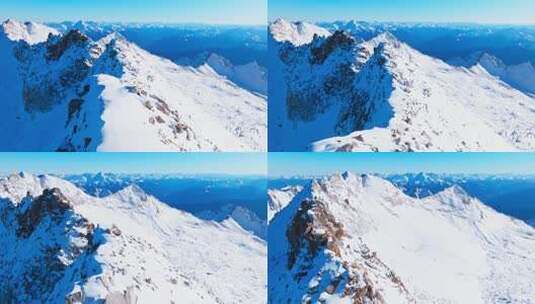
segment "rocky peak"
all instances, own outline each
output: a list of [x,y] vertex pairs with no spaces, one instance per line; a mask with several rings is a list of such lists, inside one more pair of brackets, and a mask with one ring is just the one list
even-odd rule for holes
[[290,246],[288,257],[288,268],[292,268],[299,257],[312,258],[322,249],[328,249],[334,254],[338,256],[340,255],[339,241],[344,235],[343,225],[335,220],[334,216],[329,212],[324,203],[318,200],[304,200],[301,204],[298,210],[290,224],[286,233]]
[[72,205],[58,188],[54,188],[52,189],[45,189],[41,195],[37,197],[32,201],[28,201],[27,204],[31,204],[29,207],[23,208],[27,210],[23,213],[18,215],[18,220],[19,228],[16,233],[20,237],[25,238],[29,237],[36,228],[45,217],[49,217],[55,221],[60,221],[64,213],[73,208]]
[[[350,35],[350,33],[343,31],[337,30],[330,36],[326,38],[322,39],[323,41],[320,45],[312,48],[311,51],[311,64],[322,64],[331,53],[338,49],[349,51],[356,43],[356,39]],[[319,39],[316,35],[316,40]]]
[[[365,244],[351,241],[351,236],[348,236],[344,224],[335,216],[328,203],[320,198],[311,197],[302,200],[299,207],[289,222],[286,232],[286,238],[288,242],[287,271],[291,272],[295,282],[305,287],[305,293],[302,298],[314,302],[326,296],[333,296],[347,299],[351,303],[372,303],[379,304],[384,303],[383,288],[379,281],[398,291],[402,297],[407,299],[411,298],[401,279],[372,251]],[[355,174],[348,172],[331,177],[344,180],[358,178]]]
[[57,60],[63,55],[65,51],[71,47],[76,46],[81,47],[85,46],[89,42],[89,38],[78,30],[70,30],[68,33],[50,42],[47,47],[47,54],[46,56],[47,60]]

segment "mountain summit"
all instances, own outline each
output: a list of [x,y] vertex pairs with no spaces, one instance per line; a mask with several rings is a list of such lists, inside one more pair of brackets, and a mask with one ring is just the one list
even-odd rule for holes
[[58,35],[57,31],[32,23],[23,24],[7,20],[0,31],[0,63],[3,73],[0,77],[0,98],[5,101],[0,120],[0,128],[13,131],[6,133],[0,145],[0,150],[19,151],[252,151],[266,150],[266,98],[250,92],[216,74],[191,67],[180,66],[145,51],[118,34],[112,33],[96,41],[76,29]]

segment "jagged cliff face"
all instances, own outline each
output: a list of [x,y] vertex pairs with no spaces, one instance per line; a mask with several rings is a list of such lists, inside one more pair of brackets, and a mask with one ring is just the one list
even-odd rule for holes
[[[69,271],[83,263],[90,263],[97,267],[97,262],[90,258],[92,252],[95,252],[99,245],[100,237],[103,232],[96,228],[83,217],[73,213],[72,206],[58,188],[53,189],[46,189],[38,198],[26,197],[23,206],[12,213],[4,211],[3,216],[3,223],[11,222],[13,226],[6,227],[11,233],[2,237],[15,240],[11,244],[2,242],[9,250],[4,250],[0,261],[4,270],[1,274],[0,297],[4,303],[28,302],[37,299],[46,300],[49,293],[54,287]],[[81,280],[91,275],[95,270],[87,267],[76,279]],[[11,217],[14,221],[8,221]]]
[[190,214],[173,209],[146,194],[139,187],[131,186],[104,198],[89,196],[68,182],[54,177],[19,174],[0,179],[0,246],[5,249],[0,253],[0,303],[101,303],[141,303],[155,301],[166,303],[183,301],[201,303],[257,303],[265,299],[265,268],[266,242],[241,228],[233,219],[217,223],[201,220]]
[[279,32],[291,31],[291,27],[283,27],[278,20],[270,26],[270,60],[272,68],[270,75],[270,147],[276,151],[300,151],[304,150],[333,151],[491,151],[532,150],[535,144],[533,107],[534,99],[513,88],[504,85],[494,77],[477,71],[454,67],[418,52],[388,33],[382,34],[368,41],[359,41],[348,33],[339,30],[325,36],[316,35],[308,41],[303,37],[310,37],[310,32],[299,39]]
[[194,68],[178,66],[169,61],[152,55],[114,33],[95,42],[76,29],[61,35],[50,28],[48,37],[43,38],[46,27],[41,26],[38,34],[31,31],[29,27],[13,21],[3,23],[0,39],[1,66],[6,73],[0,77],[0,95],[6,104],[0,125],[16,130],[7,135],[0,148],[5,150],[60,151],[155,151],[260,151],[266,148],[266,97],[256,95],[237,86],[216,73]]
[[[269,234],[269,294],[271,303],[326,303],[340,301],[350,303],[491,303],[498,301],[509,301],[515,303],[529,302],[533,280],[532,263],[524,258],[535,252],[535,230],[523,223],[500,214],[467,195],[461,188],[454,187],[422,200],[408,197],[387,181],[370,175],[356,176],[349,172],[313,182],[296,195],[288,205],[274,216],[270,223]],[[511,248],[503,250],[501,241],[509,242]]]

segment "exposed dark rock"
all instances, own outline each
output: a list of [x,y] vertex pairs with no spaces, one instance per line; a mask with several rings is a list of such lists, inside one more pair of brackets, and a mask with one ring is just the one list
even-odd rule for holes
[[50,110],[53,104],[54,104],[61,98],[59,90],[54,83],[46,82],[42,82],[38,84],[30,84],[24,81],[23,86],[23,97],[25,104],[25,110],[29,112],[39,111],[44,112]]
[[19,227],[17,230],[17,236],[23,238],[29,237],[40,223],[43,218],[48,217],[55,221],[61,221],[65,212],[66,212],[72,208],[72,206],[65,196],[63,195],[59,189],[54,188],[52,189],[45,189],[42,195],[34,199],[29,209],[25,213],[18,215],[18,221]]
[[75,98],[70,101],[68,107],[68,116],[67,123],[70,121],[75,114],[79,113],[81,106],[82,105],[84,101],[83,99]]
[[304,90],[299,92],[289,91],[286,100],[288,117],[293,120],[311,121],[315,118],[316,114],[321,113],[326,107],[326,99],[322,98],[322,95],[315,90],[305,91]]
[[84,149],[87,149],[89,146],[92,140],[93,139],[89,137],[85,137],[84,140]]
[[67,34],[63,36],[55,43],[47,46],[47,52],[46,56],[47,60],[58,60],[63,54],[67,49],[74,45],[82,45],[89,41],[88,37],[83,34],[77,30],[70,30]]
[[337,48],[349,50],[356,42],[355,38],[352,37],[349,33],[342,31],[335,31],[332,35],[326,38],[324,43],[317,47],[311,49],[311,53],[312,55],[310,60],[312,64],[322,64],[330,54],[334,52]]
[[72,65],[62,71],[59,77],[59,82],[63,87],[70,86],[77,84],[86,78],[89,72],[91,65],[87,60],[81,58],[74,61]]
[[165,120],[159,115],[158,114],[155,118],[156,122],[160,123],[161,124],[165,123]]
[[[299,255],[304,254],[310,257],[314,257],[320,248],[326,248],[338,256],[340,255],[340,250],[338,246],[338,242],[344,235],[343,225],[337,221],[332,214],[330,214],[322,202],[315,200],[304,200],[301,204],[286,233],[287,238],[290,244],[290,249],[288,257],[288,267],[292,268],[296,261]],[[314,229],[321,226],[320,230]]]
[[56,152],[76,152],[76,149],[73,144],[69,141],[68,141],[56,149]]
[[82,88],[80,92],[77,93],[79,97],[83,97],[84,96],[89,92],[91,87],[90,86],[89,84],[85,84]]
[[122,234],[121,230],[116,226],[114,224],[110,230],[110,233],[116,236],[120,236]]
[[85,298],[83,292],[79,291],[68,295],[65,299],[65,303],[68,304],[75,304],[84,303]]

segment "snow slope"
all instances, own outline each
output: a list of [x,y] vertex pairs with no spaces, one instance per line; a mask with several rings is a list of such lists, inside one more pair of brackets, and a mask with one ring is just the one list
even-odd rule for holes
[[0,254],[0,302],[34,303],[101,303],[145,303],[150,302],[173,303],[259,303],[265,301],[265,270],[266,242],[243,230],[233,219],[221,223],[201,220],[188,213],[171,208],[145,193],[137,186],[130,186],[108,197],[100,198],[89,196],[68,182],[51,176],[35,176],[22,173],[0,179],[0,246],[7,249]]
[[270,25],[270,34],[272,38],[276,41],[281,42],[288,42],[295,46],[299,46],[304,45],[309,43],[313,40],[315,36],[324,37],[328,37],[331,33],[327,30],[323,28],[310,23],[304,22],[289,22],[283,19],[278,19]]
[[414,50],[387,32],[363,43],[345,32],[337,31],[327,37],[316,36],[310,43],[299,46],[289,44],[282,38],[277,24],[271,24],[270,57],[272,69],[269,76],[270,126],[269,147],[274,151],[507,151],[532,151],[535,147],[535,99],[511,87],[490,74],[452,66]]
[[4,72],[0,79],[0,96],[5,102],[6,109],[0,116],[0,128],[12,130],[3,140],[0,149],[12,151],[228,151],[264,151],[266,147],[266,99],[239,87],[235,84],[213,73],[190,67],[180,66],[146,52],[114,32],[95,42],[75,29],[61,36],[54,36],[43,42],[31,45],[22,40],[12,39],[4,32],[0,33],[0,52],[3,58],[0,62]]
[[276,214],[287,206],[292,200],[303,188],[302,186],[289,186],[279,189],[268,189],[268,222],[270,222]]
[[213,53],[208,56],[206,63],[207,67],[212,68],[216,73],[225,77],[240,86],[253,92],[256,92],[263,95],[267,95],[267,70],[256,63],[258,62],[253,62],[242,65],[233,65],[228,59]]
[[347,172],[312,182],[272,219],[269,229],[269,294],[271,303],[291,302],[364,303],[534,303],[535,277],[535,229],[522,222],[500,214],[468,195],[460,188],[455,186],[422,200],[409,197],[383,179],[369,175],[358,176]]
[[469,68],[476,72],[481,72],[482,70],[496,77],[511,86],[527,94],[535,94],[535,68],[531,62],[525,62],[518,64],[507,65],[500,59],[488,53],[479,51],[471,54],[465,57],[456,57],[446,61],[451,65]]
[[59,35],[58,31],[54,29],[38,23],[30,22],[21,23],[14,20],[9,19],[2,23],[2,30],[8,39],[14,41],[25,41],[29,44],[33,45],[39,43],[44,42],[48,39],[49,35]]
[[249,209],[241,206],[236,206],[231,204],[227,204],[220,208],[220,210],[204,210],[194,214],[198,217],[207,220],[222,222],[229,220],[234,221],[244,229],[265,240],[267,236],[267,224],[265,219],[261,219],[258,215]]

